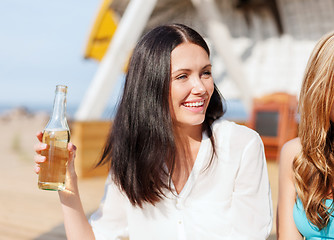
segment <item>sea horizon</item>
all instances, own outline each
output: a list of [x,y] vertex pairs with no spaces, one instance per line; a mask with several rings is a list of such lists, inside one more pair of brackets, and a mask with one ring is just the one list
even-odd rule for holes
[[[23,109],[30,114],[45,113],[49,115],[52,113],[53,108],[53,104],[33,104],[0,104],[0,116],[5,115],[10,112],[16,109]],[[226,104],[227,110],[223,118],[229,120],[240,122],[244,122],[248,120],[248,115],[245,110],[245,109],[240,100],[236,99],[232,99],[230,100],[226,100]],[[101,117],[102,120],[111,119],[115,116],[116,112],[116,105],[108,105],[105,110]],[[80,104],[68,104],[66,108],[66,114],[69,119],[74,119],[75,114],[78,109]]]
[[[33,114],[44,113],[48,115],[52,113],[53,108],[53,104],[0,104],[0,116],[6,115],[8,113],[16,109],[22,109],[28,113],[29,114]],[[116,107],[115,105],[113,106],[107,106],[101,118],[102,119],[108,119],[113,118],[116,112]],[[79,107],[79,103],[75,105],[67,105],[66,108],[66,115],[68,119],[74,119],[75,114]]]

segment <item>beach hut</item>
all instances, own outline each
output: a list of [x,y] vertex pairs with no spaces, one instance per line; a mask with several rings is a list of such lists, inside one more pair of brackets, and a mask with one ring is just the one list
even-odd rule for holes
[[99,68],[88,89],[75,115],[73,134],[73,140],[79,147],[77,167],[80,176],[92,176],[100,173],[97,169],[91,171],[92,164],[97,160],[110,126],[111,122],[100,120],[115,84],[120,80],[125,66],[132,49],[141,35],[149,29],[161,23],[172,22],[181,22],[196,28],[201,34],[205,36],[212,50],[212,60],[215,67],[213,72],[217,86],[227,100],[237,99],[246,113],[247,119],[242,121],[248,121],[253,113],[255,100],[271,94],[275,96],[276,92],[285,93],[294,97],[289,99],[296,99],[308,57],[317,39],[323,34],[331,29],[334,18],[332,14],[334,8],[332,0],[317,1],[313,0],[238,0],[234,1],[224,0],[103,0],[93,26],[87,45],[86,58],[93,58],[100,61]]
[[[75,121],[73,127],[73,141],[77,144],[78,148],[76,166],[79,176],[84,177],[105,174],[105,169],[101,168],[92,170],[94,163],[99,155],[108,132],[111,122],[99,120],[107,103],[111,91],[122,72],[123,68],[132,49],[144,30],[157,3],[157,0],[130,0],[119,23],[115,16],[116,15],[111,7],[112,0],[104,0],[96,19],[88,42],[85,57],[92,57],[101,61],[98,71],[89,88],[75,116]],[[197,14],[205,22],[208,29],[208,33],[213,43],[217,45],[217,50],[224,61],[227,69],[234,80],[243,92],[242,98],[247,110],[250,108],[251,100],[251,96],[250,89],[244,81],[243,72],[239,62],[239,58],[232,51],[229,31],[222,20],[219,12],[213,0],[206,1],[198,0],[193,0],[192,3],[199,13],[205,10],[206,14]],[[169,0],[169,7],[173,6]]]

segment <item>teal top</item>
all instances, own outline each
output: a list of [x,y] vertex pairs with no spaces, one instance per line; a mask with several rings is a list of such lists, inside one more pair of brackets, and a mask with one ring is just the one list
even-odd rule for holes
[[[297,200],[294,206],[293,211],[293,216],[295,224],[300,233],[304,236],[306,240],[313,240],[330,239],[334,239],[334,224],[333,220],[334,216],[332,215],[327,226],[321,230],[317,227],[312,224],[307,218],[302,203],[298,197]],[[330,207],[333,202],[333,200],[329,199],[327,200],[326,201],[326,205]]]

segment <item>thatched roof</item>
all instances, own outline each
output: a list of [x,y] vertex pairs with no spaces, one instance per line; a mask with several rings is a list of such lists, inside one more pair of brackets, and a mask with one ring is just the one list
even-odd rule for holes
[[[241,35],[250,35],[249,30],[252,26],[252,14],[254,14],[261,18],[267,19],[269,15],[275,21],[277,28],[277,32],[282,33],[283,29],[276,0],[215,0],[216,4],[222,14],[223,18],[229,27],[232,35],[239,37]],[[182,23],[194,28],[202,34],[206,35],[206,25],[200,17],[191,0],[158,0],[154,10],[146,27],[145,31],[146,31],[158,25],[168,23],[175,22]],[[121,16],[124,12],[130,0],[112,0],[111,8]],[[240,23],[240,20],[244,26],[242,31],[240,31],[240,27],[235,28],[235,24]]]

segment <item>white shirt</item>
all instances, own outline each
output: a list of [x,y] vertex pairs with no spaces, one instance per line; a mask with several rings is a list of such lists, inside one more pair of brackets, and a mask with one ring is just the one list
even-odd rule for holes
[[264,240],[269,236],[272,226],[272,206],[271,195],[263,144],[258,134],[249,128],[224,120],[217,120],[213,125],[213,129],[218,157],[213,159],[212,165],[206,169],[208,163],[210,159],[212,148],[210,140],[204,133],[199,151],[190,176],[180,194],[167,192],[167,197],[155,205],[146,204],[141,208],[132,206],[126,197],[113,183],[109,175],[105,188],[105,194],[98,210],[91,216],[90,220],[96,239],[121,239],[128,236],[132,240],[207,240],[225,239],[238,240]]

